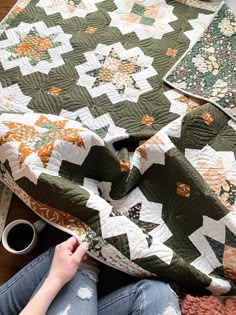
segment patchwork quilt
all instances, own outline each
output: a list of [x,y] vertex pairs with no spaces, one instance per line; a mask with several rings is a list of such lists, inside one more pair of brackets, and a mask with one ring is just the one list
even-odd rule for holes
[[[214,32],[218,36],[222,19],[232,15],[225,4],[218,6],[195,0],[20,0],[0,26],[0,179],[34,211],[49,223],[90,243],[90,256],[113,267],[138,277],[154,276],[177,284],[186,289],[217,294],[235,294],[236,272],[236,123],[228,114],[214,104],[177,90],[164,83],[163,78],[182,56],[190,53],[200,38],[202,48],[210,49],[200,36],[211,29],[212,23],[217,26]],[[209,55],[208,72],[212,72],[224,67]],[[235,56],[235,22],[231,22],[233,30],[227,39]],[[208,83],[214,89],[215,80]]]

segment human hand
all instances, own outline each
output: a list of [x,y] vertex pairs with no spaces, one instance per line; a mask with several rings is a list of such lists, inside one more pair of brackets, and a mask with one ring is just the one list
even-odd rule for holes
[[59,244],[55,247],[55,251],[49,272],[48,279],[52,280],[62,287],[66,283],[73,278],[78,268],[81,261],[83,260],[88,249],[88,243],[79,244],[75,237],[71,237],[64,242]]

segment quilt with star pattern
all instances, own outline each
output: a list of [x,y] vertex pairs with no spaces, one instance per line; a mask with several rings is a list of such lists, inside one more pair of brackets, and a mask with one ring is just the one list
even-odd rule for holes
[[163,77],[173,66],[195,43],[222,11],[215,5],[196,0],[20,0],[0,25],[0,179],[34,211],[47,222],[64,231],[77,236],[79,240],[89,242],[89,254],[99,261],[136,277],[155,277],[177,284],[183,288],[218,295],[235,295],[236,271],[236,123],[230,116],[212,103],[181,92],[164,83]]

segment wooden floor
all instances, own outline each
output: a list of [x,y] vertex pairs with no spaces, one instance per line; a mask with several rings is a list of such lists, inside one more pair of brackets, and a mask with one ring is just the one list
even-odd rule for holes
[[5,15],[6,17],[6,15],[10,10],[12,7],[16,2],[16,0],[0,0],[0,20],[2,20]]

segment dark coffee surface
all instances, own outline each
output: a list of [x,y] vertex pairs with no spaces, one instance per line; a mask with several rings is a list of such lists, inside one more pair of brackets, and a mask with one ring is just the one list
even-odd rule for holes
[[32,241],[34,233],[34,232],[31,226],[27,224],[22,223],[13,227],[9,232],[7,238],[8,245],[13,249],[17,251],[23,250],[24,249],[29,246],[29,245]]

